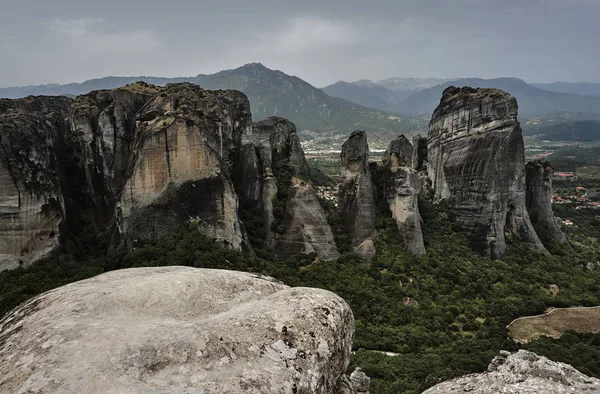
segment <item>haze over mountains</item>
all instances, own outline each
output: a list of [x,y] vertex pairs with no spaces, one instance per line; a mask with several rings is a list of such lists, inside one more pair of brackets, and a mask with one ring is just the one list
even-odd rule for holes
[[[270,116],[282,116],[294,121],[299,129],[343,134],[356,129],[365,129],[377,135],[398,134],[402,133],[413,134],[425,131],[428,121],[444,90],[450,86],[466,86],[502,89],[518,99],[520,116],[526,119],[537,118],[548,119],[555,123],[595,120],[600,120],[600,83],[573,83],[531,84],[517,78],[482,79],[478,78],[445,79],[429,78],[405,78],[397,77],[374,81],[364,79],[353,82],[340,81],[320,89],[299,78],[280,71],[270,69],[259,63],[251,63],[234,69],[221,71],[214,74],[201,74],[194,77],[167,78],[147,76],[98,78],[79,83],[0,88],[0,97],[17,98],[32,95],[78,95],[101,89],[111,89],[141,80],[156,85],[181,82],[195,83],[206,89],[237,89],[246,94],[250,101],[254,118],[261,119]],[[586,140],[595,139],[596,123],[584,124]],[[573,127],[560,127],[552,131],[553,138],[560,138],[555,130],[572,130],[566,139],[574,139]],[[575,128],[583,126],[575,123]]]
[[191,77],[166,78],[142,76],[132,77],[109,77],[89,80],[84,82],[62,85],[53,84],[49,85],[7,88],[0,88],[0,97],[17,98],[32,95],[78,95],[87,93],[93,90],[111,89],[139,81],[161,86],[171,83],[190,82],[207,89],[236,89],[246,94],[250,101],[254,119],[262,119],[269,116],[280,116],[292,119],[300,130],[304,129],[322,131],[346,132],[356,129],[368,129],[382,134],[408,132],[426,127],[426,122],[402,118],[376,109],[368,108],[346,100],[328,95],[319,89],[297,77],[288,75],[280,71],[270,69],[259,63],[251,63],[235,69],[222,71],[214,74]]
[[548,86],[555,91],[540,88],[517,78],[498,78],[494,79],[464,78],[453,80],[447,80],[433,86],[411,89],[409,85],[403,89],[392,90],[383,86],[379,83],[369,86],[363,82],[348,83],[342,82],[327,86],[323,90],[329,94],[359,103],[363,105],[396,113],[417,116],[429,116],[437,105],[442,92],[449,86],[468,86],[501,89],[516,97],[519,103],[520,113],[526,117],[533,117],[553,115],[559,113],[570,112],[593,115],[600,115],[600,97],[594,97],[557,91],[562,87],[562,91],[581,91],[592,92],[594,84],[572,84],[562,83]]

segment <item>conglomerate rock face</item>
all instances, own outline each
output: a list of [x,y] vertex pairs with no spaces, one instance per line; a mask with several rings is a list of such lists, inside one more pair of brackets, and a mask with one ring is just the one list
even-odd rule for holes
[[[182,227],[195,226],[204,234],[234,249],[252,251],[239,216],[239,199],[263,209],[270,245],[284,254],[316,252],[322,260],[339,257],[326,216],[309,181],[309,169],[293,123],[281,118],[271,118],[253,125],[248,99],[240,92],[230,90],[206,91],[193,84],[175,84],[159,87],[138,83],[116,89],[97,91],[72,99],[64,97],[30,97],[18,100],[0,100],[0,215],[0,270],[27,265],[63,247],[78,250],[77,236],[88,226],[110,236],[112,244],[151,241]],[[277,182],[271,168],[274,160],[284,160],[295,180],[288,194],[299,198],[283,202],[291,208],[285,216],[287,232],[275,236],[269,228],[273,221],[272,200],[277,193]]]
[[249,103],[242,93],[235,91],[206,91],[194,85],[183,84],[168,87],[161,93],[152,97],[137,114],[137,133],[133,149],[135,154],[130,161],[131,175],[125,184],[121,201],[124,234],[130,238],[148,241],[161,237],[191,222],[198,223],[198,228],[203,234],[241,251],[245,243],[241,224],[238,215],[238,201],[230,175],[232,166],[229,160],[230,151],[241,145],[242,135],[252,127]]
[[442,394],[463,393],[467,392],[477,394],[505,393],[510,394],[557,394],[570,393],[574,394],[593,393],[600,393],[600,380],[586,376],[571,366],[563,363],[555,362],[531,352],[520,349],[517,353],[501,352],[501,355],[495,358],[488,367],[488,371],[483,373],[469,375],[439,384],[425,391],[424,394]]
[[58,156],[62,148],[56,142],[65,131],[64,119],[72,100],[64,97],[28,97],[21,100],[0,100],[0,271],[27,265],[50,254],[59,247],[60,226],[65,213],[61,174],[62,159]]
[[340,213],[344,226],[350,237],[352,247],[364,258],[373,258],[376,252],[372,242],[375,235],[376,187],[372,181],[369,166],[369,151],[366,133],[362,131],[354,131],[349,138],[343,145],[340,155],[341,159],[341,182],[339,192],[339,199]]
[[481,89],[448,87],[444,92],[442,99],[431,120],[428,139],[428,174],[437,200],[445,199],[453,210],[464,231],[469,235],[473,248],[483,254],[495,259],[502,258],[506,249],[506,236],[518,236],[524,241],[539,249],[544,249],[530,221],[525,202],[524,145],[517,116],[517,103],[515,98],[497,89]]
[[241,272],[180,267],[162,267],[119,270],[67,285],[35,297],[0,320],[0,374],[0,393],[187,393],[191,394],[228,393],[336,393],[348,365],[354,333],[354,320],[350,307],[338,296],[325,290],[305,288],[290,288],[271,278]]
[[389,143],[388,147],[384,153],[383,152],[382,163],[387,166],[391,165],[390,161],[392,155],[394,155],[396,164],[397,165],[405,167],[411,167],[413,159],[413,146],[409,140],[404,135],[400,135]]
[[130,160],[137,135],[136,114],[151,97],[159,92],[159,88],[148,86],[140,86],[136,85],[117,89],[96,91],[77,97],[70,109],[68,119],[72,132],[74,153],[77,157],[80,170],[84,175],[89,199],[93,203],[86,213],[88,219],[100,225],[106,225],[114,220],[116,206],[125,182],[130,176]]
[[418,255],[426,253],[421,228],[421,217],[419,211],[418,197],[421,192],[421,179],[417,172],[410,166],[413,149],[412,144],[402,135],[390,143],[383,157],[383,180],[384,194],[403,240],[406,247],[411,253]]
[[[269,242],[274,251],[282,256],[287,256],[304,253],[315,253],[321,260],[330,260],[339,257],[332,230],[328,223],[326,214],[310,181],[309,167],[307,162],[293,123],[283,118],[271,117],[254,124],[254,140],[262,165],[263,182],[262,187],[262,199],[265,230]],[[284,204],[285,208],[281,224],[283,231],[278,233],[272,228],[275,218],[273,207],[273,201],[278,195],[278,182],[277,177],[289,176],[290,180]],[[285,173],[275,174],[274,171],[281,171],[283,168]]]
[[568,245],[568,242],[564,234],[561,230],[552,211],[552,183],[554,170],[550,163],[546,162],[535,161],[527,163],[525,170],[526,172],[526,205],[532,223],[538,235],[545,246],[551,249],[551,245]]

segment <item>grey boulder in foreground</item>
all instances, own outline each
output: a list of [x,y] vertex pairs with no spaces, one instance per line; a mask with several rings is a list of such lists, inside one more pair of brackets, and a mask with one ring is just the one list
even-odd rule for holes
[[488,367],[488,372],[468,375],[439,384],[424,392],[424,394],[457,393],[484,394],[500,393],[517,394],[525,394],[600,393],[600,380],[586,376],[567,364],[552,361],[529,351],[520,350],[516,353],[501,352],[501,355],[495,358]]
[[290,288],[271,278],[240,272],[182,267],[128,269],[110,272],[47,292],[30,300],[0,320],[0,393],[336,393],[347,378],[343,374],[348,365],[354,333],[354,319],[348,304],[338,296],[325,290],[306,288]]

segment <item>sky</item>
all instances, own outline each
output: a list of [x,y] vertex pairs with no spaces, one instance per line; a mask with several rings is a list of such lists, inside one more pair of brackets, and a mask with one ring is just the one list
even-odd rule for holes
[[142,0],[0,0],[0,87],[50,83],[82,82],[87,79],[108,76],[192,76],[212,73],[254,62],[297,76],[319,87],[341,80],[352,81],[365,78],[375,80],[391,77],[435,77],[440,78],[471,77],[490,78],[510,76],[522,78],[529,82],[600,82],[600,0],[351,0],[341,1],[319,0]]

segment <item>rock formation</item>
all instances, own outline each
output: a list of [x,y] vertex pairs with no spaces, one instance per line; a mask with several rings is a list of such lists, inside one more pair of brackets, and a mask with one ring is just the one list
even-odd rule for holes
[[364,258],[372,258],[376,253],[373,241],[375,233],[376,188],[372,181],[369,166],[369,151],[366,133],[362,131],[354,131],[344,144],[340,155],[342,168],[341,173],[341,183],[339,193],[339,200],[340,212],[344,227],[351,239],[351,247]]
[[150,98],[159,92],[159,88],[148,85],[132,85],[118,89],[97,91],[77,97],[70,109],[68,119],[72,133],[74,153],[85,179],[87,197],[90,204],[83,214],[89,220],[102,227],[115,220],[115,212],[124,184],[130,175],[130,164],[133,147],[137,137],[136,114]]
[[406,247],[412,253],[418,255],[426,253],[421,228],[421,217],[419,212],[418,199],[421,189],[421,179],[415,170],[410,167],[413,149],[412,145],[403,135],[391,142],[383,155],[383,192],[397,225]]
[[230,151],[240,147],[243,133],[252,127],[249,105],[247,99],[242,93],[234,91],[206,91],[194,85],[183,84],[168,87],[160,94],[153,96],[137,114],[137,136],[133,148],[135,154],[130,163],[131,175],[125,184],[121,201],[124,233],[131,238],[147,241],[161,237],[191,222],[198,223],[198,229],[204,234],[237,250],[241,250],[245,242],[238,214],[238,201],[230,175],[232,166],[229,160]]
[[543,243],[547,248],[552,249],[554,245],[568,245],[568,241],[559,226],[554,216],[552,209],[552,183],[554,170],[548,162],[543,163],[539,161],[528,162],[525,169],[526,175],[526,206],[532,223],[538,235]]
[[423,171],[424,167],[427,160],[427,138],[420,135],[416,135],[418,136],[413,137],[413,140],[412,144],[413,148],[412,159],[412,163],[411,167],[417,171]]
[[59,246],[60,227],[65,211],[60,174],[62,163],[58,155],[62,147],[55,142],[65,127],[63,120],[67,112],[72,100],[67,98],[29,97],[21,100],[0,100],[0,270],[9,269],[27,265],[49,254]]
[[[326,216],[310,183],[308,166],[293,123],[281,118],[270,118],[253,126],[248,98],[240,92],[228,90],[208,91],[191,84],[176,84],[160,87],[138,83],[116,89],[91,92],[73,99],[62,97],[42,97],[0,101],[0,213],[0,270],[28,265],[62,246],[72,252],[81,251],[77,238],[87,227],[111,237],[112,244],[152,241],[182,227],[197,225],[200,232],[234,249],[251,251],[244,226],[239,217],[239,200],[258,207],[264,212],[269,244],[283,255],[315,252],[322,260],[339,257]],[[276,218],[273,214],[273,199],[278,193],[273,161],[286,175],[284,208]],[[281,220],[282,234],[275,234],[270,228],[275,219]]]
[[32,299],[0,320],[0,374],[0,392],[7,393],[191,393],[336,393],[348,365],[354,333],[354,319],[350,308],[343,299],[325,290],[305,288],[290,288],[271,278],[241,272],[178,267],[118,270],[52,290]]
[[382,163],[386,166],[391,166],[390,162],[392,155],[394,155],[396,164],[403,167],[411,167],[413,159],[413,146],[409,140],[403,135],[400,135],[389,143],[388,147],[384,153],[382,157]]
[[581,393],[600,393],[600,380],[586,376],[571,366],[563,363],[555,362],[531,352],[520,350],[516,353],[501,352],[501,355],[495,358],[488,367],[488,371],[483,373],[469,375],[439,384],[425,391],[424,394],[431,394],[442,393],[446,394],[467,392],[475,394],[502,393],[513,394],[534,393],[538,394]]
[[494,259],[502,258],[506,249],[506,236],[518,236],[525,242],[539,249],[543,247],[530,221],[525,202],[524,145],[517,116],[517,103],[515,98],[497,89],[481,89],[448,87],[445,91],[440,103],[433,115],[430,125],[427,150],[428,158],[428,172],[437,200],[445,199],[455,214],[464,231],[469,235],[473,249]]
[[[270,243],[275,252],[282,256],[287,256],[303,253],[314,253],[323,260],[330,260],[339,257],[332,231],[328,223],[326,214],[319,202],[315,191],[310,183],[309,168],[293,123],[283,118],[271,117],[254,124],[255,143],[259,150],[263,176],[262,199],[265,228]],[[274,211],[273,202],[279,198],[284,210]],[[280,220],[280,224],[275,226],[276,220]],[[279,191],[278,185],[284,189]],[[275,218],[275,212],[279,217]]]

